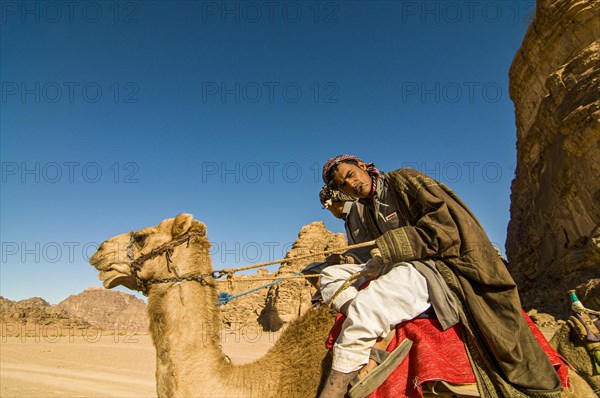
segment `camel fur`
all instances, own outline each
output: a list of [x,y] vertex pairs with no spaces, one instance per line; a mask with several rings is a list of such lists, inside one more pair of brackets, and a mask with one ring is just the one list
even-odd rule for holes
[[566,359],[569,364],[573,366],[574,370],[570,375],[572,379],[575,372],[597,392],[600,397],[600,376],[595,372],[593,362],[589,352],[586,348],[586,343],[582,337],[575,329],[579,322],[573,317],[556,331],[550,340],[550,345]]

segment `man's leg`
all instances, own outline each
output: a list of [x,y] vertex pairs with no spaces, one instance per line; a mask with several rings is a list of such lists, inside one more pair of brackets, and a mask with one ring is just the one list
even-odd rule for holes
[[347,316],[333,350],[332,371],[320,396],[322,398],[343,397],[347,390],[348,384],[354,377],[362,366],[368,362],[371,348],[378,337],[385,337],[393,326],[405,320],[413,318],[429,308],[427,286],[425,278],[408,263],[398,263],[389,272],[370,282],[369,286],[355,294],[355,298],[350,303]]
[[324,386],[323,389],[319,395],[319,398],[343,398],[348,390],[349,384],[356,375],[358,371],[347,373],[343,373],[332,369]]
[[425,278],[409,263],[398,263],[389,272],[370,282],[369,286],[358,292],[348,308],[347,318],[342,326],[342,330],[333,348],[333,358],[332,369],[344,373],[349,373],[359,369],[368,362],[370,351],[378,337],[385,337],[395,325],[407,320],[414,318],[429,308],[427,285]]

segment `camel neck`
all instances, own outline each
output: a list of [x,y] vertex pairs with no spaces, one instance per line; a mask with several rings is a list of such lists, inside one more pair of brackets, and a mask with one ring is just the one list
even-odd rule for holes
[[157,355],[157,389],[160,396],[192,396],[195,392],[190,390],[201,379],[218,384],[218,375],[223,373],[229,365],[220,348],[220,316],[215,304],[217,300],[216,293],[213,288],[201,285],[197,282],[183,282],[178,284],[154,285],[149,293],[148,308],[150,320],[150,328]]

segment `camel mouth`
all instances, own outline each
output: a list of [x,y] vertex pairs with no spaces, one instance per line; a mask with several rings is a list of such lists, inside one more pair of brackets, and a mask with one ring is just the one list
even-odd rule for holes
[[102,281],[103,287],[107,289],[111,289],[119,285],[126,287],[132,290],[142,290],[134,276],[128,274],[122,273],[113,269],[108,269],[110,270],[101,271],[98,278]]
[[103,287],[107,289],[111,289],[118,285],[119,279],[125,278],[122,276],[117,275],[117,276],[107,278],[103,280],[102,281]]
[[[119,275],[105,279],[102,281],[103,287],[107,289],[111,289],[119,285],[122,285],[127,287],[136,286],[135,279],[129,276],[125,275]],[[138,288],[133,290],[139,290]]]
[[105,288],[110,289],[118,285],[122,285],[139,291],[139,287],[134,276],[131,273],[130,267],[128,263],[118,262],[114,262],[107,264],[102,264],[103,257],[94,259],[89,262],[96,267],[100,272],[98,276]]

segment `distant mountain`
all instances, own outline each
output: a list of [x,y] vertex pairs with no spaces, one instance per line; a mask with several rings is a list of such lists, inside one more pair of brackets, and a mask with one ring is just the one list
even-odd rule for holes
[[87,328],[91,324],[80,318],[75,318],[38,297],[31,298],[16,302],[0,297],[0,322],[2,323],[1,332],[3,336],[50,335],[63,334],[67,334],[69,330],[79,330]]
[[145,302],[131,294],[100,288],[88,288],[79,294],[71,296],[56,305],[56,307],[73,317],[83,319],[95,326],[108,330],[118,328],[118,330],[129,332],[146,333],[148,330],[148,321]]
[[71,296],[56,305],[52,305],[41,298],[35,297],[15,302],[0,296],[0,321],[1,325],[0,334],[4,336],[42,336],[50,338],[59,335],[79,336],[85,333],[89,335],[102,331],[108,334],[116,333],[123,334],[148,333],[148,321],[146,313],[146,303],[131,294],[99,288],[89,288],[79,294]]

